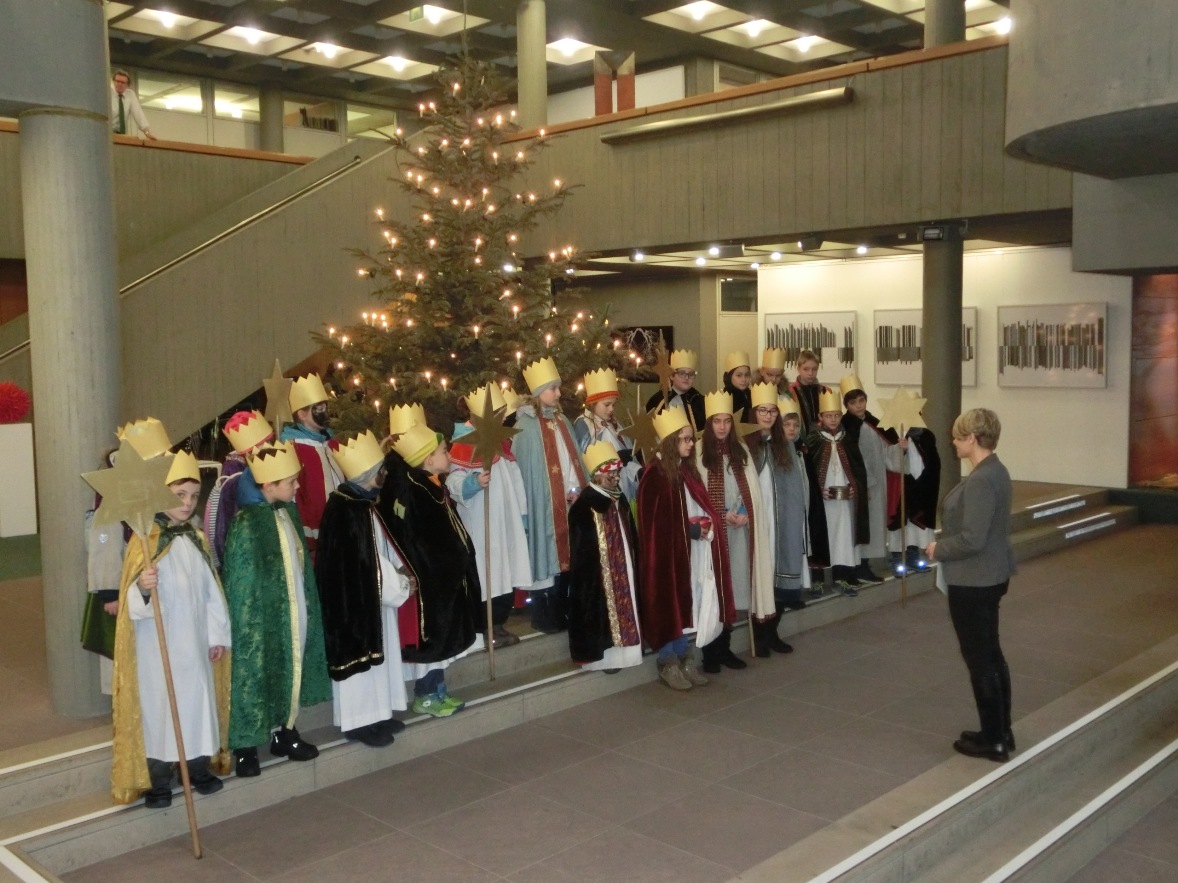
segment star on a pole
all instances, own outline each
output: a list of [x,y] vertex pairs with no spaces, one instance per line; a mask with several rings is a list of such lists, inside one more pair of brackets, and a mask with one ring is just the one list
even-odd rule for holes
[[746,423],[738,421],[734,419],[733,427],[738,436],[742,439],[757,432],[761,431],[760,425],[756,423]]
[[674,371],[670,364],[668,352],[661,331],[654,350],[655,360],[650,367],[658,375],[660,388],[664,395],[664,399],[668,398],[671,382],[671,377]]
[[144,460],[125,438],[121,443],[114,467],[81,474],[83,478],[102,498],[102,502],[95,514],[95,524],[104,524],[122,521],[127,523],[138,536],[146,538],[156,513],[178,508],[177,498],[168,487],[166,481],[171,465],[171,456],[163,455]]
[[292,379],[284,377],[279,360],[275,359],[274,366],[271,376],[263,380],[267,401],[265,416],[267,420],[276,433],[281,431],[283,424],[293,422],[293,415],[290,409],[289,400],[289,394],[293,383]]
[[880,428],[894,428],[900,436],[904,436],[909,429],[918,427],[922,428],[926,427],[921,412],[928,399],[918,396],[904,387],[900,387],[890,399],[880,399],[882,410],[879,424]]
[[494,459],[501,451],[502,443],[517,434],[520,430],[512,427],[506,427],[495,415],[492,399],[492,389],[489,382],[485,389],[483,411],[482,415],[470,414],[470,420],[473,430],[469,435],[476,456],[482,464],[483,471],[489,471]]
[[629,425],[622,428],[621,433],[633,440],[635,450],[642,453],[646,463],[651,463],[658,450],[659,443],[657,433],[654,426],[653,419],[659,409],[655,408],[648,411],[639,411],[636,417],[632,410],[627,409],[627,418]]

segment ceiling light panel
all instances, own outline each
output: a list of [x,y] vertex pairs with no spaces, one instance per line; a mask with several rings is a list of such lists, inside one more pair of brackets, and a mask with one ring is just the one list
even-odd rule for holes
[[691,33],[699,33],[726,28],[752,20],[755,17],[706,0],[698,0],[667,11],[644,17],[647,21]]
[[303,41],[296,38],[282,36],[251,27],[236,26],[199,41],[204,45],[257,55],[269,56],[278,54],[301,44]]
[[437,6],[423,5],[393,16],[380,20],[380,24],[416,33],[437,36],[444,36],[475,28],[487,23],[489,19],[466,15]]
[[841,53],[852,51],[852,47],[807,34],[793,40],[771,46],[760,47],[757,51],[793,62],[800,62],[811,61],[837,55]]
[[158,37],[163,37],[187,41],[191,41],[224,26],[218,23],[172,13],[165,10],[144,9],[110,24],[111,30],[121,30]]
[[804,36],[800,31],[762,19],[754,19],[727,28],[703,33],[702,36],[729,44],[751,49],[777,44]]
[[[282,58],[306,63],[312,65],[340,70],[353,68],[359,65],[376,60],[379,56],[370,52],[352,49],[329,42],[316,42],[303,45],[282,54]],[[390,71],[394,69],[390,66]]]
[[402,81],[414,80],[433,73],[440,69],[436,65],[420,62],[400,56],[388,56],[357,65],[352,69],[356,71],[381,78]]
[[565,37],[546,45],[546,60],[550,63],[564,65],[571,65],[591,61],[597,51],[605,51],[605,47],[601,47],[586,43],[570,37]]

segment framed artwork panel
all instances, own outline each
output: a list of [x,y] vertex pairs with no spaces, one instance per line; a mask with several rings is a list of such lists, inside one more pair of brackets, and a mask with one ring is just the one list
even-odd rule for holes
[[1107,338],[1108,304],[1103,302],[1020,306],[999,306],[997,313],[998,385],[1002,387],[1107,388]]
[[771,313],[765,316],[765,346],[785,349],[787,378],[801,351],[807,349],[813,350],[820,360],[818,379],[820,383],[837,387],[840,378],[855,370],[857,354],[857,313],[853,311],[839,312]]
[[[922,381],[922,363],[921,350],[923,333],[922,310],[917,309],[899,310],[876,310],[874,314],[875,366],[875,384],[888,386],[893,385],[920,388]],[[977,370],[978,323],[976,307],[964,307],[962,321],[962,387],[973,387],[977,386]]]

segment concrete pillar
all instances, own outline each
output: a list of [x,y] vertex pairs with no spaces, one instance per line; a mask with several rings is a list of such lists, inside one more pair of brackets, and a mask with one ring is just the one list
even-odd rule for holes
[[924,49],[965,40],[965,24],[966,20],[964,0],[928,0],[925,9],[924,38]]
[[717,91],[717,63],[712,59],[700,57],[688,58],[684,63],[685,79],[685,96],[689,97],[701,94],[708,94]]
[[518,122],[524,129],[540,127],[547,124],[546,8],[544,0],[521,0],[517,9]]
[[961,345],[963,270],[963,243],[957,222],[936,228],[944,231],[944,239],[923,241],[923,325],[921,342],[922,376],[922,394],[927,400],[923,413],[926,424],[935,434],[941,461],[940,499],[961,480],[961,468],[952,446],[950,431],[953,422],[961,411]]
[[86,590],[86,559],[81,528],[83,513],[93,505],[93,493],[78,475],[98,467],[102,450],[113,446],[120,391],[120,347],[106,29],[101,5],[85,0],[52,0],[7,11],[17,19],[11,45],[0,36],[0,56],[13,51],[13,69],[21,74],[0,86],[0,108],[19,110],[21,189],[28,282],[36,464],[48,670],[54,711],[71,717],[102,713],[109,706],[98,690],[97,657],[81,648],[78,636]]
[[284,101],[282,92],[277,86],[265,85],[260,89],[259,98],[260,137],[259,146],[261,150],[279,153],[284,152]]

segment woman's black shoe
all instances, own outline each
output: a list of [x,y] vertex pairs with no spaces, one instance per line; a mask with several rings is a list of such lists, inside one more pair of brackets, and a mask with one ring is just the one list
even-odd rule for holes
[[[962,731],[960,739],[970,741],[977,743],[983,742],[981,731]],[[1015,738],[1012,730],[1008,729],[1004,736],[1004,743],[1005,747],[1008,752],[1014,752],[1016,748]]]
[[303,740],[296,729],[283,727],[273,734],[270,744],[270,751],[272,755],[279,757],[286,757],[294,761],[308,761],[318,757],[319,753],[317,747]]
[[722,665],[734,670],[747,669],[748,663],[741,659],[728,649],[724,655],[720,657],[719,662]]
[[953,743],[954,749],[960,753],[972,757],[986,759],[997,762],[1005,762],[1009,760],[1009,753],[1004,742],[993,744],[962,738]]

